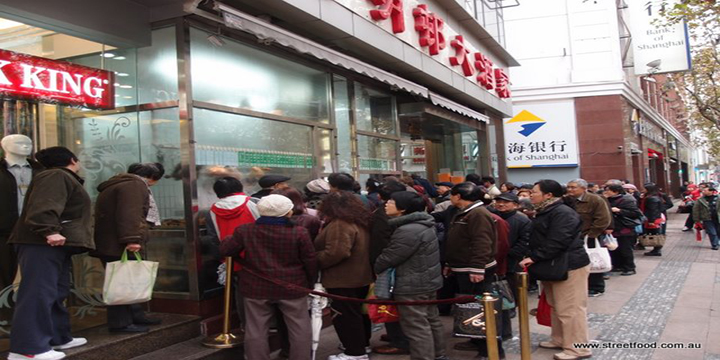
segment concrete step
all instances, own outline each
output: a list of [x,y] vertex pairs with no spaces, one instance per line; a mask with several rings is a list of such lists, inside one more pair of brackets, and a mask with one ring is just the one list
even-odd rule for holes
[[156,360],[161,359],[184,360],[201,360],[242,359],[243,357],[242,347],[230,349],[216,349],[203,346],[202,342],[205,338],[203,335],[195,338],[139,356],[135,357],[129,360]]
[[[200,333],[200,318],[196,316],[170,314],[148,313],[150,317],[162,319],[162,324],[151,326],[149,333],[135,334],[111,334],[105,326],[91,328],[74,333],[74,337],[84,337],[88,339],[88,344],[77,348],[63,351],[67,354],[66,360],[111,360],[130,359],[144,354],[198,337]],[[0,354],[0,359],[6,359],[7,351]],[[171,359],[171,356],[157,359]]]

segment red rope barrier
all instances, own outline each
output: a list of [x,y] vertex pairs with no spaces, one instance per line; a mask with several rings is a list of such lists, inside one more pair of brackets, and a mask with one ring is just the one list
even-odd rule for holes
[[409,306],[451,304],[455,303],[462,304],[468,303],[476,301],[479,296],[467,295],[449,299],[413,301],[397,301],[381,299],[362,299],[347,297],[316,291],[277,279],[270,278],[245,267],[240,271],[246,272],[251,275],[285,288],[289,290],[292,290],[320,296],[335,300],[342,301],[383,305],[400,305]]

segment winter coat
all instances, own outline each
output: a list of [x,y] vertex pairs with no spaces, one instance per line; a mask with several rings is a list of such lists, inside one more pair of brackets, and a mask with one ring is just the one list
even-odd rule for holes
[[[20,215],[18,207],[18,202],[17,183],[13,174],[8,169],[6,159],[0,159],[0,238],[5,239],[9,237]],[[32,179],[44,168],[38,162],[28,158],[28,160],[32,173]]]
[[378,257],[388,245],[393,231],[392,227],[388,223],[389,219],[385,210],[385,206],[381,203],[375,210],[371,219],[370,232],[370,245],[369,258],[371,266],[374,266],[375,262]]
[[[707,198],[703,196],[696,201],[693,207],[692,217],[694,222],[712,221],[713,217],[710,210],[710,205]],[[720,215],[720,199],[716,206],[716,212]]]
[[664,206],[662,198],[658,195],[650,195],[642,198],[640,207],[648,222],[652,223],[662,216],[664,210]]
[[505,276],[507,272],[508,256],[510,246],[509,245],[509,240],[510,226],[505,220],[498,215],[490,212],[496,227],[496,246],[494,258],[497,264],[496,273],[499,276]]
[[453,272],[484,274],[486,269],[496,266],[497,262],[494,257],[496,252],[496,226],[494,220],[489,212],[483,205],[482,201],[478,201],[457,212],[452,221],[446,237],[446,262]]
[[341,220],[331,220],[325,224],[315,241],[315,248],[317,252],[317,257],[322,273],[322,283],[325,288],[357,288],[369,285],[375,279],[369,260],[370,243],[368,230],[358,225]]
[[509,236],[509,250],[508,257],[507,272],[512,273],[518,272],[522,270],[518,265],[521,260],[529,255],[529,240],[532,229],[532,220],[522,213],[515,211],[505,213],[498,213],[509,225],[510,229]]
[[[238,260],[243,264],[243,268],[267,277],[276,279],[306,288],[312,287],[317,278],[318,270],[314,247],[305,228],[294,225],[288,218],[266,217],[259,217],[255,223],[245,224],[237,227],[232,235],[220,243],[220,253],[225,256],[233,256],[237,259],[241,252],[245,253],[244,258]],[[280,299],[292,299],[301,298],[307,295],[301,291],[292,290],[262,279],[244,270],[238,272],[240,293],[246,298],[275,300]]]
[[54,234],[62,234],[66,239],[64,246],[91,249],[95,249],[92,232],[91,200],[83,185],[84,180],[80,178],[77,174],[66,168],[51,168],[36,175],[29,187],[25,199],[23,211],[8,242],[12,244],[20,244],[43,245],[48,246],[46,236]]
[[293,215],[291,218],[292,222],[307,229],[309,233],[311,240],[314,241],[319,233],[322,223],[320,219],[316,216],[312,215],[308,212],[304,212],[298,215]]
[[571,208],[561,202],[556,202],[539,211],[534,219],[529,243],[530,249],[530,258],[535,262],[544,261],[559,258],[564,252],[568,252],[568,269],[572,270],[584,267],[591,262],[583,245],[584,240],[581,236],[581,228],[582,222],[578,213]]
[[606,200],[602,197],[598,195],[586,192],[582,197],[576,200],[575,209],[580,216],[582,223],[582,237],[587,236],[590,238],[596,238],[602,234],[611,226],[612,216]]
[[435,230],[435,221],[429,214],[422,212],[416,212],[403,216],[390,219],[389,224],[395,228],[389,244],[378,258],[374,266],[375,273],[381,273],[389,268],[396,268],[394,294],[403,295],[410,295],[421,294],[435,291],[441,288],[443,283],[439,252],[439,247]]
[[149,236],[149,225],[146,219],[149,209],[149,202],[150,192],[147,184],[141,177],[131,174],[119,174],[102,183],[98,187],[99,194],[96,200],[95,209],[95,224],[94,233],[96,248],[90,255],[97,256],[120,257],[128,244],[139,244],[144,248]]
[[214,203],[210,211],[210,216],[217,232],[219,240],[223,241],[225,237],[232,235],[235,229],[239,226],[248,223],[253,223],[256,219],[260,217],[256,204],[252,202],[250,197],[242,193],[237,193],[223,198]]
[[[618,234],[625,233],[629,235],[635,234],[635,226],[630,226],[623,224],[641,217],[641,213],[635,201],[631,198],[629,199],[623,195],[617,195],[608,199],[611,208],[615,207],[620,209],[620,212],[612,213],[614,226],[613,228]],[[631,232],[626,231],[631,229]]]

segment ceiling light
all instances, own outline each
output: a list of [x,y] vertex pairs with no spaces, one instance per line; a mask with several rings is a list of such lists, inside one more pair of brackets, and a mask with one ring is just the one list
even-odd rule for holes
[[113,60],[124,60],[127,58],[123,56],[117,56],[113,58],[115,59]]
[[123,98],[128,99],[132,99],[132,96],[123,96]]
[[115,57],[115,54],[113,53],[102,53],[101,56],[107,58],[111,58]]
[[211,35],[207,37],[207,39],[210,43],[217,47],[221,47],[225,45],[225,43],[218,35],[214,34]]
[[118,83],[114,83],[115,88],[116,87],[120,86],[120,84]]
[[133,87],[130,85],[121,85],[118,87],[125,89],[130,89]]
[[126,77],[130,75],[128,73],[116,72],[116,75],[122,77]]

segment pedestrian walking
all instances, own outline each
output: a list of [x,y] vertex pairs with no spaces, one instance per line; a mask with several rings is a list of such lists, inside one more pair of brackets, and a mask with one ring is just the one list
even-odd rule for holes
[[37,152],[36,158],[47,170],[37,174],[27,190],[26,199],[22,213],[8,242],[16,248],[22,281],[18,291],[10,342],[9,360],[31,359],[40,360],[53,360],[65,358],[64,350],[87,344],[86,338],[72,338],[69,314],[65,306],[65,300],[69,296],[72,256],[95,249],[92,233],[91,200],[83,186],[84,180],[77,175],[81,167],[77,157],[69,149],[62,147],[51,147]]
[[631,199],[624,197],[624,191],[623,187],[628,185],[619,186],[618,184],[605,186],[603,194],[608,200],[613,217],[613,228],[605,232],[611,234],[618,240],[618,248],[610,252],[614,272],[620,272],[621,275],[625,276],[636,275],[636,270],[634,260],[633,247],[637,240],[636,227],[641,224],[640,218],[641,214],[637,204]]
[[[315,283],[318,271],[315,250],[306,229],[291,222],[293,204],[291,200],[281,195],[271,194],[260,199],[257,207],[261,216],[255,223],[245,224],[236,228],[231,237],[227,238],[221,243],[220,250],[224,256],[234,256],[242,263],[244,271],[239,272],[240,287],[244,300],[246,318],[244,342],[245,355],[248,360],[270,360],[269,335],[269,325],[276,307],[280,309],[288,329],[289,359],[309,360],[311,353],[312,333],[306,293],[301,291],[291,290],[260,278],[249,272],[259,274],[309,289]],[[238,254],[245,251],[245,256],[241,259]]]
[[[386,202],[386,213],[390,218],[389,223],[394,229],[390,242],[377,259],[374,266],[375,273],[379,274],[390,268],[395,268],[396,272],[393,296],[396,301],[431,301],[436,299],[436,291],[443,286],[438,243],[433,217],[425,212],[425,200],[418,194],[405,191],[392,194],[390,200]],[[445,342],[442,323],[440,319],[437,305],[404,306],[400,305],[398,309],[400,316],[400,324],[409,341],[410,358],[414,360],[433,360],[445,357]]]
[[[647,235],[657,235],[661,234],[662,226],[666,221],[665,216],[662,214],[665,209],[664,201],[657,186],[651,182],[644,185],[645,191],[641,199],[640,208],[646,219],[643,225],[643,232]],[[651,251],[644,253],[644,256],[662,256],[662,246],[655,246]]]
[[[599,195],[587,191],[587,182],[582,179],[575,179],[567,183],[567,193],[574,201],[575,210],[580,216],[582,222],[581,231],[581,236],[586,239],[589,248],[594,248],[596,244],[596,239],[606,231],[611,225],[612,218],[610,210],[606,200]],[[588,286],[588,296],[595,297],[603,295],[605,291],[605,285],[604,274],[599,273],[589,275]]]
[[713,250],[718,250],[720,247],[720,240],[718,237],[718,230],[720,226],[718,218],[718,197],[716,189],[712,186],[708,186],[703,189],[702,193],[702,197],[698,199],[694,206],[692,215],[694,220],[702,225],[702,227],[707,234]]
[[[446,245],[446,266],[443,270],[443,275],[448,276],[452,273],[456,278],[459,292],[463,294],[474,294],[478,295],[492,291],[492,283],[497,270],[497,263],[495,256],[497,249],[497,231],[495,222],[490,212],[485,208],[482,200],[485,195],[481,189],[473,183],[466,182],[454,186],[451,192],[451,197],[454,207],[458,209],[452,220],[447,236]],[[455,350],[478,351],[480,360],[488,358],[487,345],[485,339],[473,339],[467,342],[462,342],[455,345]],[[498,338],[498,345],[499,353],[504,357],[504,350],[502,346],[502,340]],[[502,324],[498,322],[498,334],[502,333]]]
[[551,317],[551,340],[538,343],[542,348],[563,350],[553,356],[555,360],[572,360],[590,358],[592,352],[588,349],[576,348],[574,344],[589,343],[587,316],[587,291],[590,260],[584,248],[581,234],[582,222],[578,213],[562,202],[564,192],[562,186],[554,180],[541,180],[534,185],[531,199],[537,211],[530,238],[530,256],[522,260],[519,265],[523,267],[530,266],[530,272],[533,273],[533,264],[553,262],[567,266],[567,279],[560,281],[541,281],[548,302],[553,309]]
[[[318,262],[322,271],[322,283],[328,293],[358,299],[365,299],[374,278],[369,256],[370,247],[369,232],[371,213],[363,202],[352,191],[333,191],[323,200],[320,210],[325,219],[325,224],[315,242]],[[368,359],[367,353],[371,329],[369,318],[363,314],[361,304],[352,302],[334,301],[331,306],[339,314],[333,317],[333,324],[342,344],[345,349],[343,353],[329,357],[328,360],[363,360]]]
[[[98,186],[98,195],[95,206],[95,227],[94,234],[96,249],[91,252],[91,256],[99,258],[105,267],[110,262],[119,261],[124,251],[138,252],[144,249],[149,238],[149,228],[160,224],[159,211],[150,191],[150,187],[156,184],[162,177],[164,173],[155,163],[130,164],[127,173],[115,175]],[[158,325],[161,319],[149,318],[145,315],[142,304],[107,306],[107,323],[110,333],[140,333],[149,331],[148,325]]]

